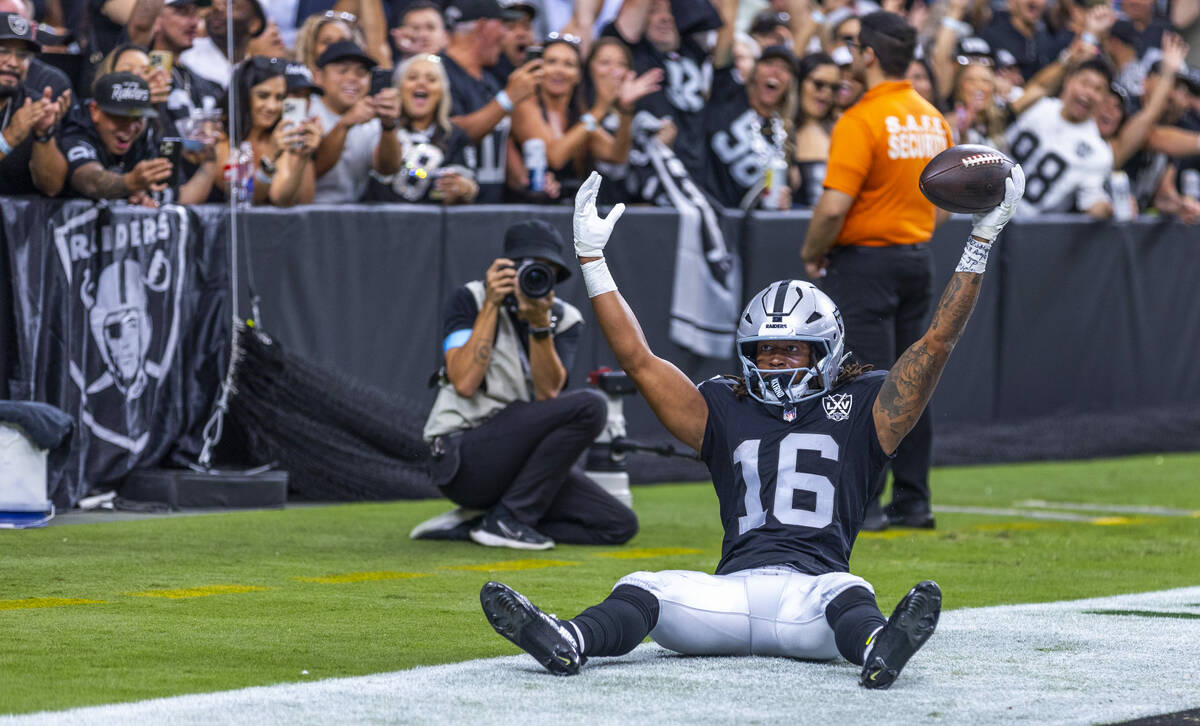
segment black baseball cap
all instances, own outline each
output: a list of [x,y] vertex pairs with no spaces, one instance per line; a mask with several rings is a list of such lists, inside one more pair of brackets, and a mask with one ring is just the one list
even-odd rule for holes
[[788,27],[790,23],[790,14],[783,12],[768,11],[761,12],[755,16],[749,27],[749,35],[760,35],[769,33],[778,27]]
[[527,257],[539,257],[554,263],[557,267],[556,283],[570,278],[571,272],[563,256],[563,239],[555,228],[543,220],[529,220],[513,224],[506,230],[504,240],[504,255],[514,261]]
[[504,11],[498,0],[452,0],[443,13],[448,25],[482,19],[501,19],[504,15]]
[[771,59],[779,59],[785,61],[795,76],[798,72],[797,58],[787,46],[777,44],[763,48],[757,62],[762,62]]
[[302,63],[288,62],[285,67],[284,74],[287,92],[308,91],[323,95],[324,91],[314,83],[312,74],[308,67]]
[[502,19],[507,20],[519,20],[525,17],[532,21],[537,15],[537,7],[533,3],[522,0],[499,0],[502,10]]
[[362,63],[369,69],[373,68],[378,64],[368,56],[362,48],[352,41],[339,41],[329,45],[316,61],[317,68],[322,68],[331,63],[339,61],[352,60]]
[[996,57],[990,44],[985,39],[975,36],[964,38],[959,42],[956,61],[961,65],[967,65],[971,60],[987,59],[987,65],[995,65]]
[[141,77],[129,72],[118,72],[105,75],[96,80],[94,87],[94,101],[102,111],[110,115],[131,118],[156,118],[158,114],[154,109],[150,99],[150,90],[147,82]]
[[35,52],[41,52],[41,45],[37,37],[37,25],[17,13],[0,13],[0,40],[14,39],[24,41],[30,45]]

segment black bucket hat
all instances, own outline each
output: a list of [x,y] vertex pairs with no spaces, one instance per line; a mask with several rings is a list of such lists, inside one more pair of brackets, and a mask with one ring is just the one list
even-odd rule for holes
[[571,271],[563,255],[564,242],[557,230],[547,222],[540,220],[527,220],[512,225],[505,231],[504,244],[504,253],[506,257],[515,260],[526,257],[539,257],[555,264],[558,268],[555,282],[562,282],[570,277]]

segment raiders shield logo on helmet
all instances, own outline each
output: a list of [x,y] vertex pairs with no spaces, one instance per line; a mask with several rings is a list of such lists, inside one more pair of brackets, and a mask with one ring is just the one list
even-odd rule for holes
[[821,400],[828,419],[835,421],[843,421],[849,418],[852,405],[852,394],[846,393],[828,395]]

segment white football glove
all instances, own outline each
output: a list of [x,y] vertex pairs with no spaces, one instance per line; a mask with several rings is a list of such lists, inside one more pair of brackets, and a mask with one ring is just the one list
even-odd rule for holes
[[1001,231],[1014,214],[1017,202],[1022,198],[1025,188],[1025,177],[1022,168],[1019,164],[1014,166],[1005,182],[1005,196],[1003,201],[989,212],[974,215],[974,226],[972,230],[972,236],[992,242],[997,238]]
[[575,212],[573,220],[573,231],[575,252],[580,257],[603,257],[603,251],[616,223],[625,210],[625,205],[620,203],[614,206],[607,218],[602,218],[597,214],[596,199],[602,180],[601,175],[594,171],[580,187],[575,198]]

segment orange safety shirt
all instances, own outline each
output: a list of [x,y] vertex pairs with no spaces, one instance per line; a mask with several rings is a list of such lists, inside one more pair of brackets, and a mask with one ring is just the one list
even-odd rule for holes
[[882,246],[926,242],[933,235],[936,208],[922,195],[918,185],[920,175],[929,160],[954,143],[950,128],[941,113],[919,95],[908,81],[887,81],[869,90],[838,121],[833,129],[824,187],[855,197],[834,245]]

